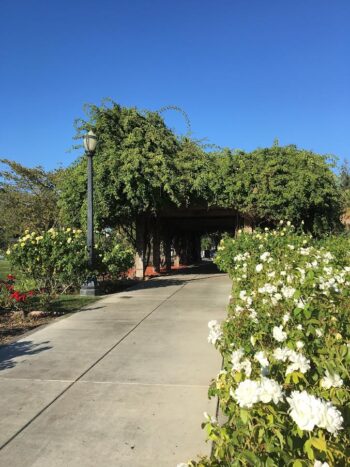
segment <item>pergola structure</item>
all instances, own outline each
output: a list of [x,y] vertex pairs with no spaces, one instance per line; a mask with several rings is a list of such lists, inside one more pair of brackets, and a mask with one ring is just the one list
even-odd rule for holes
[[155,217],[139,216],[136,222],[136,245],[135,274],[136,278],[143,279],[147,266],[153,266],[154,272],[160,272],[161,262],[165,263],[166,270],[170,272],[172,264],[171,250],[175,250],[174,266],[193,264],[201,260],[201,236],[208,233],[219,232],[227,232],[233,234],[240,228],[250,229],[250,221],[242,217],[235,209],[215,207],[207,208],[196,206],[187,208],[170,208],[162,210]]

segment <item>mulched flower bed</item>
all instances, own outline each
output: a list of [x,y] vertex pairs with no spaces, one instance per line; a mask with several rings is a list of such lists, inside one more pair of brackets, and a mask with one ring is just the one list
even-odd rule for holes
[[58,317],[50,315],[46,315],[35,317],[29,317],[24,318],[22,312],[0,311],[0,345],[11,343],[15,339],[21,335],[53,320]]

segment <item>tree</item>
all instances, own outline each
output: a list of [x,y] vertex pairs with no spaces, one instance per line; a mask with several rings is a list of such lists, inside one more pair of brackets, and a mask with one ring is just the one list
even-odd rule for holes
[[1,159],[0,162],[3,167],[0,171],[0,210],[1,214],[0,223],[0,247],[4,248],[11,240],[16,238],[23,233],[25,229],[38,230],[46,230],[57,225],[59,212],[57,202],[59,195],[57,186],[59,180],[63,173],[63,169],[50,171],[46,171],[41,167],[28,168],[22,165],[17,162],[6,159]]
[[348,161],[346,160],[341,167],[339,178],[339,182],[342,194],[342,199],[341,197],[342,203],[343,216],[342,219],[348,227],[349,224],[350,204],[350,171]]

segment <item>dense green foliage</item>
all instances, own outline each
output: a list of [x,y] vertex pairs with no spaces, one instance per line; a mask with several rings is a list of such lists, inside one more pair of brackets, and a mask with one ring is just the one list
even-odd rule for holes
[[331,237],[318,242],[308,235],[296,233],[291,225],[276,230],[257,231],[252,234],[241,233],[235,238],[227,238],[222,241],[215,261],[221,269],[228,272],[233,281],[233,285],[228,318],[220,325],[211,321],[209,341],[216,345],[223,357],[223,368],[211,386],[210,395],[219,397],[222,423],[208,415],[205,425],[209,437],[215,444],[210,459],[188,465],[220,467],[245,466],[347,466],[350,461],[350,291],[350,268],[349,239],[345,237]]
[[[142,115],[133,108],[129,109],[114,105],[110,107],[88,107],[90,122],[78,121],[77,126],[77,138],[92,127],[98,136],[98,146],[94,158],[96,221],[98,228],[109,227],[130,222],[138,213],[153,213],[170,201],[176,202],[173,180],[176,171],[174,157],[178,150],[178,140],[166,126],[158,114],[149,112]],[[61,204],[63,218],[76,225],[85,224],[86,200],[86,158],[80,158],[70,169],[63,182]]]
[[[251,220],[254,225],[274,225],[282,218],[288,218],[295,222],[304,220],[306,229],[317,233],[326,230],[332,230],[338,227],[341,207],[339,186],[326,157],[291,146],[282,147],[277,145],[247,153],[240,151],[234,152],[227,149],[211,152],[206,151],[201,144],[188,138],[179,138],[167,127],[159,114],[155,112],[140,113],[136,108],[124,108],[112,102],[109,106],[88,106],[88,120],[77,122],[77,138],[81,138],[86,131],[93,128],[99,141],[94,161],[95,177],[96,224],[100,228],[131,225],[138,214],[155,215],[164,207],[198,205],[203,207],[216,206],[235,208],[240,213]],[[86,216],[86,160],[81,156],[70,168],[62,181],[60,205],[64,223],[77,226],[84,225]]]
[[131,246],[129,241],[126,240],[125,236],[115,231],[105,232],[98,234],[96,243],[97,257],[95,261],[97,269],[97,273],[100,274],[106,275],[111,279],[115,279],[129,270],[134,264],[134,251]]
[[239,211],[251,219],[253,224],[264,224],[276,225],[280,219],[287,218],[296,223],[304,221],[306,230],[318,233],[339,227],[339,220],[341,209],[341,196],[336,177],[331,170],[326,158],[310,151],[300,150],[294,145],[282,147],[276,144],[270,148],[258,149],[248,154],[240,152],[235,155],[231,164],[231,173],[221,193],[221,203],[226,204],[231,204],[238,207]]

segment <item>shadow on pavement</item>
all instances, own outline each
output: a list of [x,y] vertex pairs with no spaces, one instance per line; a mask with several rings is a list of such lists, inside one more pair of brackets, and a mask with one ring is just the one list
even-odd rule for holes
[[172,271],[168,273],[162,273],[159,277],[154,277],[149,280],[143,281],[125,291],[126,296],[120,298],[127,298],[127,291],[150,289],[171,286],[182,285],[193,281],[197,281],[203,279],[203,277],[177,279],[176,275],[188,275],[205,276],[205,278],[225,274],[219,270],[215,264],[209,261],[198,264],[181,268]]
[[170,272],[172,273],[162,274],[162,276],[171,276],[181,274],[181,275],[186,274],[184,275],[191,274],[201,275],[214,274],[224,274],[223,272],[219,271],[218,267],[211,261],[203,261],[201,263],[173,270]]
[[35,345],[32,341],[23,341],[21,342],[16,342],[8,345],[4,345],[0,347],[0,371],[7,369],[12,368],[16,365],[15,358],[21,356],[27,356],[34,355],[52,348],[52,347],[45,344],[49,344],[49,340]]

